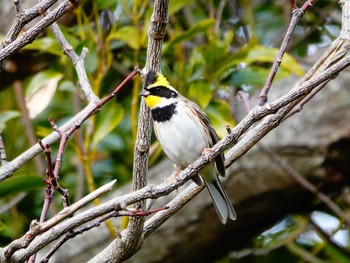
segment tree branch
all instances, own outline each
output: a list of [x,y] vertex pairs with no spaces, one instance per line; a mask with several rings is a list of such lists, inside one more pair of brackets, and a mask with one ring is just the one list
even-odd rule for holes
[[[142,236],[145,219],[144,217],[131,217],[129,223],[128,228],[122,232],[118,238],[111,243],[108,247],[93,258],[90,262],[121,262],[130,257],[141,247],[143,240]],[[150,145],[152,129],[150,111],[146,106],[143,100],[141,101],[140,112],[138,124],[138,128],[134,152],[132,191],[134,191],[144,188],[146,185],[146,178],[148,170],[149,147]],[[163,39],[166,31],[166,27],[168,20],[168,0],[157,0],[154,4],[154,10],[151,18],[151,22],[148,33],[149,37],[146,64],[144,71],[147,72],[151,69],[158,71],[161,54]],[[145,203],[143,199],[142,202],[136,203],[135,207],[145,210]]]
[[2,64],[5,58],[14,53],[26,45],[30,43],[46,28],[56,21],[62,16],[69,11],[77,7],[80,3],[80,1],[70,0],[65,0],[59,5],[51,12],[33,27],[27,31],[23,33],[23,35],[4,47],[0,51],[0,65]]

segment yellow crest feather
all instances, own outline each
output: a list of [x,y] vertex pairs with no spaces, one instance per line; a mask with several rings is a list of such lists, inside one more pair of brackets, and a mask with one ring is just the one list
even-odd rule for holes
[[170,85],[170,84],[167,80],[161,73],[157,73],[157,78],[155,82],[149,86],[149,88],[157,86],[162,86],[169,87]]

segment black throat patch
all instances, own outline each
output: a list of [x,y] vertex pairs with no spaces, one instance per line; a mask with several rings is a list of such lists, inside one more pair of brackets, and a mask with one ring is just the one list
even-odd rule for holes
[[151,110],[153,121],[158,122],[165,122],[170,120],[175,113],[176,115],[176,104],[178,103],[175,103],[162,107],[155,108]]

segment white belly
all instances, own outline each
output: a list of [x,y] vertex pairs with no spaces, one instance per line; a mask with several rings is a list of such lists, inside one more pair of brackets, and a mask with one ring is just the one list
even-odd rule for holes
[[199,123],[200,123],[198,119],[189,117],[187,109],[183,107],[181,111],[177,106],[177,112],[170,121],[164,122],[155,122],[154,127],[156,136],[163,149],[163,150],[170,160],[178,166],[186,167],[201,156],[203,149],[210,147],[207,135],[205,131]]

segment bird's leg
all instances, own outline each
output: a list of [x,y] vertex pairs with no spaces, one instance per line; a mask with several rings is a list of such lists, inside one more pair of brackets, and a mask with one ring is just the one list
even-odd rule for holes
[[171,175],[163,180],[163,183],[168,184],[169,184],[173,181],[176,180],[177,175],[182,171],[183,167],[181,166],[179,166]]

